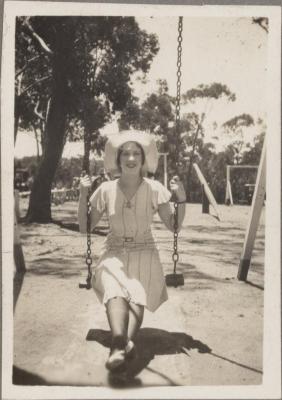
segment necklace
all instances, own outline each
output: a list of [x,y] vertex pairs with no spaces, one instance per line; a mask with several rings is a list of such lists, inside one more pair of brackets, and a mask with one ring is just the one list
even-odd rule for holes
[[125,205],[126,208],[131,208],[131,202],[128,200]]
[[125,188],[123,188],[120,181],[118,181],[118,185],[123,195],[125,202],[125,208],[127,208],[131,209],[132,207],[131,201],[135,196],[139,188],[143,182],[143,178],[139,183],[133,194],[131,196],[129,200],[125,193]]

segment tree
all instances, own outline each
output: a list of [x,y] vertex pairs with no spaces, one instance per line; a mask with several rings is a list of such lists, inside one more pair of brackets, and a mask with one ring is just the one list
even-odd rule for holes
[[[97,136],[97,132],[108,120],[110,114],[123,108],[131,95],[130,78],[133,73],[139,70],[146,73],[154,56],[158,50],[156,35],[150,35],[139,29],[138,25],[133,17],[26,17],[19,21],[19,25],[24,27],[39,55],[43,52],[48,58],[51,72],[50,89],[50,100],[45,129],[46,142],[39,169],[35,178],[27,215],[27,222],[51,222],[51,186],[61,156],[68,132],[68,125],[72,120],[74,125],[79,123],[84,134]],[[27,52],[26,58],[30,57]]]
[[247,144],[246,149],[242,155],[242,163],[244,164],[255,165],[259,165],[261,154],[266,133],[266,126],[263,120],[259,118],[257,121],[257,126],[260,130],[259,134],[255,136],[254,141],[254,145],[252,146],[248,145]]
[[200,134],[204,137],[204,130],[203,125],[206,118],[207,114],[211,109],[215,100],[218,100],[225,97],[228,101],[236,101],[236,96],[226,85],[216,82],[207,85],[201,84],[194,88],[189,90],[183,94],[184,103],[186,104],[190,102],[193,104],[200,101],[204,102],[202,114],[198,115],[196,113],[197,117],[194,116],[194,121],[196,117],[196,123],[194,126],[194,131],[189,133],[193,135],[192,143],[192,147],[190,152],[188,172],[187,173],[187,187],[189,187],[192,170],[192,165],[194,161],[194,156],[198,138]]
[[16,141],[18,130],[33,131],[35,135],[37,146],[37,162],[39,162],[40,147],[44,149],[44,136],[46,116],[48,109],[48,104],[50,97],[50,86],[51,72],[49,59],[50,51],[46,46],[38,46],[38,38],[32,28],[27,17],[18,17],[16,21],[15,63],[15,99],[14,122],[14,141]]
[[[192,178],[192,164],[197,158],[201,149],[204,149],[204,130],[203,123],[207,115],[208,107],[212,107],[212,100],[217,100],[225,97],[229,101],[235,101],[235,94],[230,91],[227,86],[219,83],[213,83],[209,85],[201,85],[186,92],[183,96],[183,101],[184,105],[200,101],[204,101],[204,109],[202,113],[198,114],[194,112],[184,113],[181,117],[179,127],[179,136],[176,135],[175,119],[175,99],[168,94],[168,86],[166,81],[160,80],[158,82],[159,86],[156,92],[150,94],[140,106],[138,100],[133,98],[128,102],[119,119],[119,125],[121,129],[128,129],[131,127],[148,131],[157,136],[159,151],[168,153],[168,174],[173,175],[177,173],[185,182],[186,189],[191,190],[189,177],[193,186],[197,185]],[[163,168],[161,159],[156,175],[159,176]]]
[[245,129],[253,125],[254,125],[254,121],[252,117],[248,114],[242,114],[237,116],[236,116],[225,122],[222,126],[224,129],[226,134],[231,137],[232,143],[230,146],[232,146],[234,153],[234,160],[235,164],[239,164],[241,161],[245,143],[244,136]]

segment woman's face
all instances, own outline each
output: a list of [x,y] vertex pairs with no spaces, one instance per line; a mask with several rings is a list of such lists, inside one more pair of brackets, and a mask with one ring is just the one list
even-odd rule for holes
[[121,147],[120,162],[120,166],[121,170],[123,173],[132,174],[139,174],[143,164],[143,159],[142,150],[139,145],[138,145],[134,142],[127,142]]

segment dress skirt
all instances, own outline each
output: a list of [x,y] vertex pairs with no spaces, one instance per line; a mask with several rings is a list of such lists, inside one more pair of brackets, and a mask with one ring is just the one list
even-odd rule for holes
[[169,201],[171,194],[161,183],[144,178],[134,196],[129,201],[124,195],[117,181],[104,182],[94,193],[90,199],[91,205],[101,213],[105,212],[108,218],[110,231],[105,241],[101,256],[93,271],[92,286],[102,304],[106,304],[109,299],[116,297],[122,297],[131,302],[145,306],[149,311],[154,311],[168,298],[163,271],[155,241],[152,235],[151,228],[154,214],[158,211],[159,205]]
[[92,283],[95,292],[100,301],[105,305],[109,299],[116,297],[123,297],[129,302],[145,306],[150,311],[155,311],[168,298],[163,271],[159,256],[158,250],[150,245],[146,248],[135,242],[128,244],[125,242],[124,248],[108,250],[102,255],[94,272]]

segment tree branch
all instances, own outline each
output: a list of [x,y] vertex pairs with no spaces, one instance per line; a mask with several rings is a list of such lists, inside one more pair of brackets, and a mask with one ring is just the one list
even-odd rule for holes
[[39,105],[39,100],[38,100],[34,109],[34,111],[35,115],[39,117],[41,119],[39,120],[45,121],[45,120],[42,113],[40,113],[38,109]]
[[42,49],[43,50],[48,54],[52,55],[53,53],[52,51],[45,42],[34,30],[29,21],[30,16],[24,19],[24,25],[28,28],[29,34],[30,32],[31,37],[35,39]]
[[35,56],[28,60],[27,61],[26,65],[15,73],[15,78],[16,78],[26,70],[31,62],[36,60],[41,57],[38,55],[36,56]]
[[47,80],[51,78],[50,74],[49,76],[46,76],[40,79],[39,79],[28,86],[27,86],[19,96],[22,96],[24,94],[33,87],[39,83],[40,83],[45,80]]

